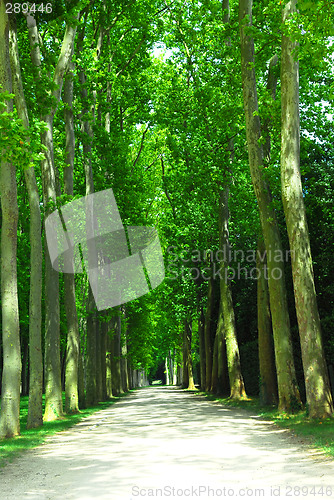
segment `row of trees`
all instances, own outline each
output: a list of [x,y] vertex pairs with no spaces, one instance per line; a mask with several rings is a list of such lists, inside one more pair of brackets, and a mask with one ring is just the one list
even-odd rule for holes
[[[122,86],[119,81],[139,74],[145,66],[146,49],[150,42],[150,30],[142,26],[132,26],[137,14],[144,18],[143,6],[126,11],[120,4],[114,13],[114,6],[72,2],[57,3],[52,13],[38,11],[15,15],[5,2],[1,2],[1,39],[2,137],[1,192],[2,214],[2,356],[3,360],[1,402],[0,436],[9,437],[19,434],[19,406],[21,386],[29,389],[28,428],[42,425],[42,394],[45,390],[44,422],[63,416],[62,389],[65,388],[65,412],[77,412],[80,405],[91,404],[144,383],[145,378],[141,366],[145,356],[137,356],[136,347],[142,336],[131,340],[127,332],[132,317],[122,308],[106,314],[98,314],[86,275],[75,277],[72,273],[61,276],[52,267],[45,237],[43,254],[41,234],[42,223],[56,208],[78,196],[104,189],[112,175],[109,162],[113,153],[100,154],[111,140],[111,119],[117,118],[122,125],[117,143],[121,143],[125,117],[118,114],[129,108],[135,109],[132,95],[126,96],[121,105],[118,101]],[[131,140],[136,138],[136,116],[130,122],[131,129],[122,146],[126,152]],[[122,213],[125,220],[137,208],[126,206]],[[140,223],[134,214],[131,218],[132,224]],[[30,275],[30,284],[23,278]],[[25,261],[30,252],[30,264]],[[149,9],[144,15],[153,15]],[[19,279],[17,283],[17,256]]]
[[[315,290],[311,252],[304,200],[300,168],[300,108],[299,85],[305,81],[299,77],[299,58],[309,78],[309,47],[300,36],[303,31],[314,40],[317,57],[322,53],[323,63],[315,62],[319,69],[318,78],[323,79],[330,65],[330,33],[319,24],[320,19],[327,19],[330,7],[324,4],[312,8],[299,1],[300,13],[295,1],[279,7],[272,5],[271,16],[261,13],[261,6],[256,8],[256,26],[253,22],[253,7],[251,1],[240,1],[231,19],[229,2],[222,2],[220,46],[220,56],[209,49],[205,53],[206,62],[222,65],[219,76],[212,71],[209,78],[199,50],[211,47],[207,40],[208,30],[212,29],[211,19],[199,21],[202,8],[194,9],[187,20],[171,12],[175,40],[179,39],[179,51],[183,50],[185,81],[193,105],[201,110],[202,124],[197,123],[193,129],[189,125],[187,105],[183,109],[184,135],[175,129],[170,132],[183,139],[177,153],[191,171],[190,186],[195,178],[193,151],[199,152],[206,142],[206,154],[213,163],[207,170],[205,194],[215,194],[219,240],[208,242],[206,248],[218,249],[224,257],[217,259],[220,271],[217,275],[213,265],[211,279],[206,277],[208,290],[205,316],[200,305],[195,311],[191,302],[182,313],[190,316],[185,321],[183,341],[184,386],[193,387],[192,372],[189,354],[191,317],[199,316],[198,327],[201,385],[205,390],[226,391],[226,386],[222,386],[226,349],[231,398],[245,398],[245,389],[242,375],[230,281],[227,276],[235,276],[236,262],[229,262],[229,200],[233,179],[241,175],[236,155],[242,146],[240,141],[241,116],[239,107],[243,106],[250,174],[257,202],[260,226],[253,248],[258,251],[255,276],[267,279],[257,279],[259,370],[262,402],[275,403],[278,396],[279,410],[289,412],[301,406],[301,400],[296,373],[290,322],[291,308],[288,304],[288,294],[286,286],[286,264],[292,268],[292,282],[301,350],[307,406],[310,416],[322,418],[331,415],[333,410],[332,395],[325,357]],[[289,253],[282,242],[279,219],[283,207],[285,216]],[[230,62],[237,63],[238,56],[242,73],[232,77],[228,74]],[[188,240],[190,248],[204,247],[201,234],[196,242],[193,232]],[[218,309],[214,309],[214,279],[218,277],[219,284]],[[208,79],[214,76],[220,83],[214,86],[214,99],[210,94]],[[215,106],[224,116],[222,123],[215,119]],[[315,106],[314,93],[302,106]],[[196,141],[199,127],[203,127],[200,145]],[[242,83],[243,103],[236,94],[238,88],[240,93]],[[275,194],[281,197],[284,205],[281,209]],[[267,30],[279,35],[268,39]],[[173,206],[173,218],[177,219],[177,207]],[[235,25],[239,26],[240,40],[235,33]],[[280,185],[275,178],[278,171],[281,175]],[[175,154],[176,140],[169,150]],[[197,195],[194,181],[191,196]],[[260,53],[259,61],[254,59],[256,50]],[[202,275],[197,264],[193,272]],[[273,332],[274,357],[270,341]],[[215,180],[213,170],[221,170]],[[218,162],[213,154],[219,149]],[[187,198],[188,208],[193,201]],[[260,65],[269,61],[267,68]],[[240,226],[236,222],[234,228],[238,230]]]
[[[62,389],[66,396],[65,411],[70,412],[138,384],[138,372],[151,371],[167,357],[167,372],[179,363],[179,381],[186,387],[193,387],[198,361],[200,384],[206,390],[229,392],[232,398],[245,398],[249,376],[245,377],[244,352],[253,357],[258,345],[259,367],[252,363],[253,377],[260,377],[260,392],[263,403],[279,403],[280,411],[292,411],[306,400],[311,418],[332,415],[333,405],[326,363],[332,354],[333,294],[328,247],[333,240],[333,198],[331,129],[323,108],[328,105],[322,90],[332,85],[330,37],[332,6],[323,0],[314,5],[304,1],[277,3],[206,0],[202,2],[160,1],[61,1],[50,12],[6,13],[8,2],[0,1],[1,167],[1,238],[2,374],[0,436],[9,437],[19,433],[19,399],[21,390],[29,392],[29,427],[42,425],[42,388],[45,392],[44,421],[62,417]],[[52,267],[42,225],[48,215],[67,202],[112,187],[124,225],[157,225],[165,256],[166,278],[162,285],[145,297],[108,311],[97,312],[87,275],[59,274]],[[311,221],[311,242],[320,293],[318,310],[306,217]],[[325,333],[323,346],[320,319]],[[303,366],[299,365],[299,348]]]

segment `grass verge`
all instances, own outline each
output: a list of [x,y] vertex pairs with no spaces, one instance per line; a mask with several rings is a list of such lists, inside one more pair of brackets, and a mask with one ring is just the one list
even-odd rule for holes
[[208,400],[217,401],[228,406],[242,408],[251,410],[263,419],[272,421],[278,426],[289,430],[295,435],[302,438],[310,446],[315,448],[329,456],[334,457],[334,417],[318,420],[309,418],[306,411],[300,411],[294,414],[280,414],[277,407],[264,407],[260,406],[258,398],[251,397],[240,401],[232,400],[229,398],[220,397],[207,393],[198,391],[197,394],[203,394]]
[[[33,448],[43,443],[48,436],[52,435],[65,430],[73,426],[83,419],[88,417],[98,411],[109,407],[119,400],[119,397],[115,397],[105,402],[101,402],[94,406],[85,409],[81,409],[78,414],[69,415],[65,415],[63,419],[51,422],[45,422],[41,427],[33,429],[27,430],[26,427],[28,411],[28,396],[21,397],[20,408],[20,419],[21,435],[14,438],[8,439],[0,440],[0,467],[3,467],[6,463],[11,461],[24,450]],[[65,394],[63,394],[63,404],[65,404]],[[44,395],[43,397],[43,407],[44,405]]]

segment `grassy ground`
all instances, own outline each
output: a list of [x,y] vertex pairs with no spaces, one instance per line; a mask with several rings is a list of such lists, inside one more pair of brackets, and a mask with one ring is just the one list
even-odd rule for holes
[[202,393],[198,391],[197,394],[204,394],[208,399],[221,402],[222,404],[234,407],[239,407],[252,410],[264,419],[272,421],[279,426],[283,428],[288,429],[296,435],[301,437],[310,445],[316,448],[334,458],[334,417],[321,420],[312,420],[308,418],[306,411],[300,411],[294,415],[280,414],[276,407],[260,407],[258,398],[251,398],[241,401],[234,401],[227,398],[222,398],[206,393]]
[[[52,422],[46,422],[40,428],[27,430],[26,428],[28,409],[28,396],[21,398],[20,419],[21,431],[21,435],[15,438],[3,440],[0,440],[0,468],[7,462],[10,461],[24,450],[33,448],[43,443],[47,436],[52,435],[58,432],[65,430],[74,425],[84,418],[89,416],[98,411],[108,407],[118,400],[116,397],[106,402],[102,402],[92,407],[80,411],[80,413],[72,415],[65,415],[64,419]],[[62,398],[65,398],[64,393]]]

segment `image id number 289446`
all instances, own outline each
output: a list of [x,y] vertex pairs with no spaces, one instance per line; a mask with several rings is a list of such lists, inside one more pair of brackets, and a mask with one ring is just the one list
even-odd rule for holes
[[45,3],[38,4],[36,3],[31,3],[25,2],[27,3],[6,3],[6,13],[9,14],[14,14],[12,13],[19,14],[21,13],[26,14],[32,14],[37,12],[46,13],[51,13],[52,11],[52,4],[50,3],[43,4]]

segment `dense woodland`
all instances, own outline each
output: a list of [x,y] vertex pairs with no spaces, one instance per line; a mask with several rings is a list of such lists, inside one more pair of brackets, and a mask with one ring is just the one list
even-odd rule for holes
[[[1,281],[1,393],[0,438],[19,435],[19,396],[29,394],[28,428],[33,428],[100,401],[156,379],[240,399],[259,395],[262,405],[278,405],[281,412],[293,412],[305,405],[311,419],[333,415],[334,311],[334,151],[332,111],[334,91],[333,56],[334,4],[326,0],[309,1],[193,0],[61,0],[46,4],[0,1]],[[162,284],[136,300],[102,311],[97,310],[86,271],[80,274],[60,273],[52,268],[43,226],[49,214],[74,200],[109,188],[113,190],[124,226],[156,226],[164,255],[165,278]],[[61,399],[65,390],[65,409]]]

